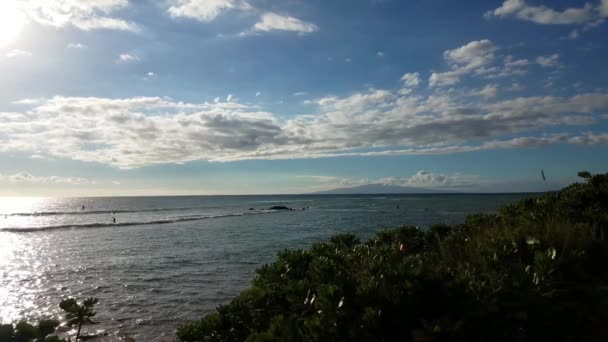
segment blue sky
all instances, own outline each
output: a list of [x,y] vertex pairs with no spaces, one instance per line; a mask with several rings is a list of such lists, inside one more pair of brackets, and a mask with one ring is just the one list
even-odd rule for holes
[[539,174],[544,168],[550,188],[560,187],[575,180],[577,171],[606,172],[608,168],[608,44],[608,1],[554,1],[512,0],[455,2],[434,0],[414,1],[378,0],[323,1],[219,0],[46,0],[1,0],[0,15],[0,195],[28,195],[33,196],[297,193],[373,183],[465,191],[535,191],[547,189]]

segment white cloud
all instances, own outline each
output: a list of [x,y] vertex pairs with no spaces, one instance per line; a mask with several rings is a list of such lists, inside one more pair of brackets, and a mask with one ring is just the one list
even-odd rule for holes
[[451,68],[448,72],[437,73],[437,72],[432,73],[429,79],[429,85],[432,87],[453,85],[460,82],[462,77],[472,72],[478,72],[483,71],[483,68],[493,62],[495,58],[495,52],[498,48],[490,40],[484,39],[485,40],[474,41],[453,50],[448,50],[444,52],[444,58]]
[[301,34],[310,33],[318,31],[320,29],[315,24],[303,21],[294,17],[281,15],[272,12],[268,12],[263,14],[258,22],[254,25],[253,30],[258,32],[281,31],[286,31],[297,32]]
[[530,61],[527,59],[517,59],[511,55],[508,55],[504,58],[502,66],[496,66],[479,70],[478,73],[483,74],[485,78],[491,79],[498,78],[502,78],[514,76],[520,76],[528,74],[527,68],[530,64]]
[[559,66],[559,61],[560,55],[558,54],[554,54],[550,56],[541,56],[537,57],[536,61],[540,66],[544,68],[553,67]]
[[600,7],[600,12],[602,16],[607,17],[608,17],[608,0],[602,0]]
[[404,74],[401,78],[402,83],[403,83],[402,87],[399,91],[399,94],[404,95],[410,94],[416,88],[420,85],[421,81],[420,78],[420,74],[417,72],[413,73],[408,73]]
[[80,43],[69,43],[67,46],[68,49],[85,49],[88,47],[84,44]]
[[480,96],[486,98],[492,98],[497,96],[498,92],[498,86],[495,84],[488,84],[483,88],[477,91],[473,92],[473,95]]
[[292,94],[294,95],[292,96],[303,96],[307,94],[307,92],[297,92]]
[[391,92],[384,90],[371,90],[367,93],[358,93],[345,98],[333,97],[328,97],[316,100],[316,103],[323,109],[331,111],[335,110],[344,111],[349,111],[354,114],[365,110],[373,106],[382,104],[390,100],[393,95]]
[[140,60],[140,58],[136,55],[125,53],[124,54],[120,54],[116,61],[118,63],[126,63],[139,62]]
[[501,18],[512,17],[527,21],[533,22],[538,24],[559,25],[585,24],[597,20],[596,8],[587,2],[583,7],[573,8],[568,8],[561,11],[550,8],[546,6],[536,6],[530,5],[524,0],[506,0],[501,6],[492,11],[486,12],[485,18],[497,17]]
[[470,70],[487,64],[494,60],[494,52],[498,49],[490,40],[484,39],[485,40],[474,41],[453,50],[448,50],[444,52],[444,57],[451,65],[463,65]]
[[0,180],[6,180],[10,182],[17,183],[34,183],[57,184],[80,185],[90,184],[94,184],[95,183],[83,178],[71,177],[48,176],[44,177],[35,176],[27,172],[23,171],[16,174],[10,175],[0,175]]
[[128,0],[47,0],[43,1],[37,0],[21,0],[20,5],[23,12],[33,21],[43,25],[58,27],[72,26],[85,31],[101,29],[119,30],[136,32],[140,29],[137,24],[112,16],[113,13],[125,8],[128,6]]
[[233,9],[242,10],[251,10],[252,8],[247,2],[238,0],[169,0],[170,6],[168,12],[172,18],[178,18],[180,17],[193,19],[204,22],[208,22],[213,20],[225,11]]
[[151,72],[147,72],[145,76],[142,78],[147,81],[156,78],[157,74],[155,72],[149,71]]
[[[226,11],[233,10],[246,13],[250,15],[256,15],[262,11],[252,6],[249,2],[242,0],[169,0],[169,6],[167,10],[170,16],[174,18],[188,18],[197,20],[203,22],[209,22],[215,19]],[[259,19],[251,29],[242,32],[238,35],[242,37],[258,34],[263,32],[282,31],[296,32],[300,34],[312,33],[319,30],[318,26],[291,16],[281,15],[274,12],[266,12],[260,15]]]
[[376,54],[376,56],[381,58],[385,56],[385,53],[382,51],[378,51]]
[[410,88],[414,88],[420,85],[420,74],[417,72],[414,73],[407,73],[402,76],[401,79],[405,87]]
[[258,91],[259,92],[256,92],[255,96],[258,97],[262,94],[262,93]]
[[25,50],[15,49],[6,53],[5,56],[8,58],[24,57],[28,57],[32,56],[32,53]]
[[228,102],[231,102],[233,100],[233,96],[232,94],[228,94],[226,98],[227,103]]
[[462,69],[458,69],[460,70],[440,73],[432,73],[429,79],[429,86],[433,87],[438,86],[448,86],[453,85],[459,83],[461,78],[465,73]]

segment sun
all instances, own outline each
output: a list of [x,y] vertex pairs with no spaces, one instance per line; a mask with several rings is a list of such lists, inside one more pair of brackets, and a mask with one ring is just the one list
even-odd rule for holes
[[7,46],[15,41],[18,37],[25,23],[25,17],[19,8],[16,0],[0,0],[0,48]]

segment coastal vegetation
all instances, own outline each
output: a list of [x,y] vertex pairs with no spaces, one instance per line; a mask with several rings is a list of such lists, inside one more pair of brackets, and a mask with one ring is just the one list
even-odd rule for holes
[[583,182],[570,185],[562,190],[524,199],[515,204],[502,207],[496,214],[478,214],[469,216],[465,223],[454,225],[439,225],[424,229],[405,227],[384,231],[364,243],[351,234],[338,235],[307,250],[284,250],[275,262],[260,268],[250,286],[231,302],[199,320],[183,324],[177,331],[178,339],[185,342],[204,341],[482,341],[593,341],[608,340],[608,252],[608,176],[580,172]]
[[[44,319],[39,321],[36,326],[28,323],[29,322],[22,321],[16,324],[0,324],[0,342],[70,342],[71,339],[66,340],[56,335],[56,329],[61,325],[60,321],[53,319]],[[75,342],[80,341],[82,324],[88,323],[92,323],[91,318],[95,316],[94,306],[98,303],[98,299],[94,298],[88,298],[80,302],[74,298],[66,298],[60,302],[60,308],[65,312],[66,326],[77,326],[77,330],[75,338]]]

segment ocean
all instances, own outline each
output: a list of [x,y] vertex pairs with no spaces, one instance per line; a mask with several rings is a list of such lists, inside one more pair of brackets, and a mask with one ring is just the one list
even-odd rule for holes
[[[228,302],[249,284],[259,266],[273,261],[277,252],[284,249],[304,248],[338,233],[352,233],[364,240],[384,229],[407,225],[425,227],[438,223],[461,223],[469,213],[493,212],[501,205],[515,202],[525,194],[451,194],[446,195],[308,195],[76,198],[0,198],[0,321],[6,323],[22,319],[36,320],[42,317],[60,317],[59,301],[67,296],[99,298],[95,323],[86,327],[85,333],[101,335],[94,341],[113,341],[124,335],[132,336],[138,341],[170,341],[179,323],[199,318]],[[293,211],[267,210],[278,205],[292,207]]]

